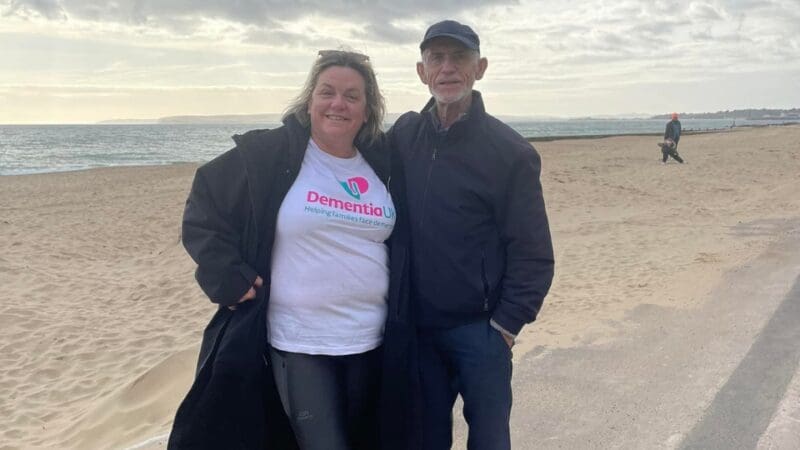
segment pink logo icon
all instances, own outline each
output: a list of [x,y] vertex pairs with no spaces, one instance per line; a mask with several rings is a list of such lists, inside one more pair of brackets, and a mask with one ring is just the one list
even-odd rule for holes
[[340,181],[340,183],[347,193],[352,197],[356,199],[360,200],[361,194],[365,194],[369,190],[369,185],[366,179],[362,177],[351,177],[346,182]]

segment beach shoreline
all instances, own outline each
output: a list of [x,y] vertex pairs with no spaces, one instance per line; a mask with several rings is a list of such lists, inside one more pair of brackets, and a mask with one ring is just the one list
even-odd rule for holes
[[[184,125],[44,125],[28,126],[0,125],[0,176],[61,172],[106,167],[127,167],[189,163],[198,164],[211,159],[232,146],[231,136],[259,128],[273,128],[279,124],[188,124]],[[601,139],[618,136],[657,136],[663,133],[664,123],[660,120],[619,120],[572,119],[555,121],[508,122],[510,127],[533,142],[576,139]],[[717,119],[711,122],[686,119],[683,123],[685,135],[710,132],[724,132],[732,129],[730,122]],[[751,126],[782,126],[768,122]],[[743,128],[749,125],[741,124],[737,128]]]
[[[190,384],[202,331],[214,309],[193,281],[194,264],[180,245],[180,222],[184,204],[197,163],[156,166],[130,166],[37,174],[0,176],[0,275],[5,289],[0,302],[0,414],[8,418],[0,427],[1,448],[161,448],[176,408]],[[661,164],[657,135],[623,135],[584,139],[574,138],[533,142],[542,157],[542,182],[556,251],[556,278],[537,322],[524,329],[514,350],[516,363],[521,366],[558,350],[603,346],[631,334],[640,326],[629,313],[645,303],[672,311],[691,311],[705,306],[727,273],[750,262],[787,234],[786,226],[800,219],[800,155],[800,126],[737,127],[731,130],[685,135],[678,150],[688,163]]]

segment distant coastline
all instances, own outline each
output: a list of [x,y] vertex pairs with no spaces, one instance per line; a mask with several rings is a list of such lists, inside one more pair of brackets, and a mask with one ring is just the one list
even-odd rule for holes
[[[631,134],[619,133],[613,134],[581,135],[562,135],[552,136],[530,137],[524,138],[529,142],[545,142],[565,140],[572,140],[599,139],[619,137],[626,136],[624,137],[636,136],[640,137],[653,136],[662,136],[663,133],[635,133]],[[800,124],[800,119],[796,119],[799,121],[787,121],[779,123],[752,124],[732,125],[727,128],[719,128],[699,130],[689,129],[683,130],[682,135],[692,135],[716,133],[724,133],[737,128],[757,128],[779,126],[792,126]],[[762,119],[765,120],[775,120],[773,119]]]
[[110,125],[165,124],[252,124],[280,122],[281,114],[258,114],[232,115],[193,115],[171,116],[154,119],[122,119],[106,120],[98,122],[98,124]]
[[[800,108],[784,109],[769,109],[764,108],[760,109],[743,109],[701,113],[679,113],[680,118],[703,119],[719,119],[761,121],[776,120],[800,121]],[[669,119],[671,114],[663,114],[650,117],[653,119]]]
[[[262,113],[258,114],[193,115],[170,116],[153,119],[120,119],[104,120],[96,123],[113,125],[138,124],[248,124],[281,123],[282,113]],[[680,119],[714,119],[760,121],[773,121],[777,120],[800,121],[800,108],[784,109],[763,109],[744,109],[699,113],[679,113]],[[670,119],[670,114],[651,115],[640,113],[605,115],[568,118],[552,116],[535,116],[497,115],[501,120],[511,123],[533,121],[598,120],[596,121],[635,119]],[[389,123],[394,122],[402,113],[389,113],[384,120]]]
[[[277,113],[266,113],[262,114],[238,114],[216,115],[192,115],[170,116],[153,119],[116,119],[97,122],[97,124],[110,125],[124,125],[129,124],[133,125],[142,124],[164,124],[177,125],[184,124],[201,125],[250,124],[281,123],[283,114]],[[387,114],[386,120],[394,121],[400,114],[395,113]]]

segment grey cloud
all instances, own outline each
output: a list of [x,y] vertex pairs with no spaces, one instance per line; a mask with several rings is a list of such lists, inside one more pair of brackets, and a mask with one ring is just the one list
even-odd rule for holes
[[368,24],[365,28],[363,32],[357,33],[357,36],[366,39],[373,38],[377,38],[378,40],[395,44],[404,44],[416,42],[421,38],[420,34],[417,30],[401,29],[389,24],[383,24],[379,25],[375,24]]
[[[560,11],[556,3],[542,0],[547,7],[541,10],[550,12],[537,21],[526,23],[517,20],[512,26],[503,29],[507,34],[512,31],[520,37],[504,42],[496,41],[507,53],[520,54],[526,52],[542,66],[570,67],[578,71],[597,65],[625,69],[633,64],[658,66],[668,59],[672,65],[682,61],[694,70],[704,64],[741,67],[741,61],[754,60],[753,53],[759,53],[773,61],[797,59],[800,40],[796,31],[800,26],[800,8],[793,8],[784,0],[731,1],[727,0],[691,0],[643,2],[639,0],[620,0],[612,4],[599,0],[586,0],[570,4],[570,11]],[[525,46],[516,43],[525,41]]]
[[[199,23],[202,18],[223,19],[246,25],[274,29],[279,28],[276,24],[314,15],[343,19],[351,23],[363,23],[363,30],[357,37],[395,43],[406,42],[417,39],[421,30],[407,30],[396,27],[393,22],[411,19],[429,18],[435,20],[444,16],[462,13],[488,6],[517,4],[518,0],[446,0],[442,1],[416,0],[405,2],[382,0],[369,2],[338,0],[309,0],[301,2],[288,2],[277,0],[244,0],[232,2],[227,0],[166,0],[162,1],[134,0],[122,0],[114,2],[95,0],[12,0],[6,14],[20,14],[28,12],[37,12],[47,18],[63,17],[95,21],[105,21],[122,23],[158,25],[172,23]],[[184,25],[183,29],[192,29]]]
[[707,41],[717,43],[731,43],[752,42],[752,39],[737,33],[722,33],[714,34],[707,31],[691,32],[691,36],[694,41]]
[[722,19],[722,15],[720,13],[717,9],[710,5],[706,3],[691,3],[689,7],[689,12],[688,12],[690,19],[695,20],[702,20],[706,21],[711,20],[718,20]]
[[693,41],[713,41],[714,37],[710,32],[706,31],[701,31],[699,32],[694,32],[690,34],[691,37]]
[[60,5],[58,0],[9,0],[6,4],[2,15],[7,16],[14,15],[27,16],[33,13],[37,13],[50,20],[62,20],[66,17],[65,13]]
[[729,0],[724,2],[726,9],[739,12],[755,11],[761,9],[769,9],[777,5],[781,5],[782,1],[770,0]]
[[320,47],[321,42],[311,38],[306,34],[276,29],[254,28],[247,32],[244,36],[243,42],[251,44],[259,44],[290,47],[299,45],[315,47]]
[[626,36],[620,34],[607,32],[601,34],[598,38],[596,42],[601,46],[605,48],[610,49],[621,48],[630,45],[630,39]]
[[605,51],[592,50],[588,51],[584,51],[565,53],[553,57],[548,63],[555,65],[584,66],[591,66],[596,64],[605,65],[620,62],[626,62],[631,60],[632,54],[626,51]]
[[642,12],[648,16],[657,17],[669,17],[680,16],[685,9],[684,2],[672,1],[666,1],[658,0],[651,3],[643,5]]
[[642,39],[646,39],[649,37],[659,37],[672,35],[677,33],[682,24],[680,21],[663,19],[657,19],[647,23],[634,25],[628,29],[627,33]]

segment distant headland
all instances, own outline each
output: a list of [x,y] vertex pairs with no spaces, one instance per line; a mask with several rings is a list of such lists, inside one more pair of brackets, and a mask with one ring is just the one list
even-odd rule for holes
[[[800,108],[793,108],[791,109],[747,109],[729,110],[705,113],[679,113],[679,118],[696,119],[734,119],[757,120],[800,120]],[[669,119],[671,114],[663,114],[650,117],[653,119]]]
[[[193,115],[169,116],[155,119],[120,119],[99,121],[98,124],[250,124],[281,123],[282,113],[266,113],[264,114]],[[700,113],[679,112],[680,119],[708,119],[779,120],[796,121],[800,120],[800,107],[790,109],[742,109]],[[669,119],[671,114],[663,114],[651,116],[644,114],[622,114],[610,116],[595,116],[583,117],[579,119],[618,120],[635,118],[664,119]],[[533,120],[569,120],[568,118],[549,116],[526,117],[522,116],[507,116],[501,115],[497,117],[508,122],[513,122]],[[386,123],[392,123],[399,117],[400,113],[388,113],[385,119]]]
[[229,123],[242,124],[256,124],[280,122],[282,115],[275,113],[270,114],[241,114],[219,115],[193,115],[171,116],[154,119],[126,119],[106,120],[98,122],[100,124],[225,124]]

